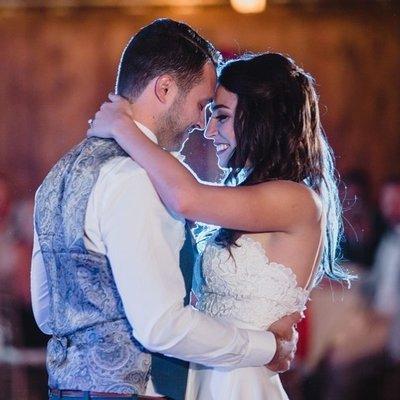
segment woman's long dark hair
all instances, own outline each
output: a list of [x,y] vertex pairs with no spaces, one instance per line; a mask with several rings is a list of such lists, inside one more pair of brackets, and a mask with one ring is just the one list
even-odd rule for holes
[[[324,249],[320,267],[313,282],[317,282],[325,275],[335,280],[347,280],[353,278],[345,273],[338,264],[338,252],[342,231],[341,208],[338,195],[332,151],[321,127],[317,95],[314,86],[314,80],[289,58],[277,53],[265,53],[257,55],[245,55],[237,59],[229,61],[222,66],[219,75],[219,84],[239,97],[235,114],[234,125],[237,146],[228,166],[231,170],[224,183],[245,186],[275,180],[288,180],[305,184],[314,190],[322,199],[326,220],[326,228],[324,240]],[[242,232],[230,229],[221,228],[216,238],[217,243],[229,249],[236,241]],[[241,173],[246,164],[252,167],[243,181],[238,182]]]

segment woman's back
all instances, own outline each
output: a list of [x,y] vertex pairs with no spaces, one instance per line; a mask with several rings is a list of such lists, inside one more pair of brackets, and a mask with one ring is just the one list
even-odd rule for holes
[[211,239],[207,245],[202,257],[201,271],[196,271],[200,281],[196,284],[198,300],[196,308],[214,317],[232,320],[239,326],[265,330],[274,322],[284,316],[297,312],[303,312],[308,298],[309,292],[298,285],[296,275],[290,267],[272,260],[268,255],[260,242],[248,235],[242,235],[237,241],[237,246],[232,246],[230,252],[225,248],[218,245]]
[[[198,299],[196,307],[201,311],[213,317],[228,321],[239,327],[257,330],[267,330],[270,325],[284,316],[297,312],[303,313],[310,292],[298,286],[296,276],[292,269],[269,258],[261,243],[249,235],[241,235],[237,241],[237,246],[231,246],[230,251],[214,242],[215,237],[210,238],[196,271],[197,280],[195,289]],[[232,368],[220,369],[191,365],[188,388],[187,399],[206,400],[237,400],[247,398],[255,400],[283,400],[288,398],[277,375],[264,367]]]

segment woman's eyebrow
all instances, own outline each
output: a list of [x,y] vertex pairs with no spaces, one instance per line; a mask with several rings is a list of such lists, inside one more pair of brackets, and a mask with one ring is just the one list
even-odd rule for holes
[[218,109],[223,108],[229,109],[229,107],[223,104],[216,104],[212,103],[211,106],[211,110],[214,111]]

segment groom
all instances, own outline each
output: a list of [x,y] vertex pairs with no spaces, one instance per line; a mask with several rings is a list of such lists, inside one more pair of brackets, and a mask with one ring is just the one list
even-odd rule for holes
[[[283,339],[286,329],[276,333],[245,330],[211,318],[193,309],[188,303],[194,259],[191,238],[184,221],[169,212],[160,201],[147,175],[114,141],[94,138],[82,142],[62,158],[52,169],[37,192],[35,208],[35,239],[32,263],[32,300],[35,317],[41,330],[52,336],[48,343],[47,366],[49,377],[49,396],[53,399],[125,398],[144,399],[159,398],[184,399],[189,361],[213,367],[240,367],[265,365],[274,370],[287,369],[296,343],[295,335]],[[139,128],[149,137],[168,150],[178,150],[186,138],[186,133],[193,127],[203,128],[203,109],[213,95],[216,83],[215,69],[219,55],[211,45],[185,24],[165,19],[156,21],[142,29],[128,44],[121,58],[117,81],[117,93],[130,100]]]

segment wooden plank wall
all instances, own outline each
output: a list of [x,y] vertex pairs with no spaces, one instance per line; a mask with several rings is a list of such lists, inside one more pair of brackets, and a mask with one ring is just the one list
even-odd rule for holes
[[[194,9],[189,13],[180,13],[174,9],[138,10],[117,9],[27,10],[9,11],[0,9],[0,49],[1,61],[0,112],[0,172],[5,172],[13,181],[19,195],[31,193],[54,162],[69,148],[81,139],[86,129],[88,118],[94,114],[98,105],[113,88],[116,69],[121,51],[129,38],[137,29],[157,17],[166,16],[185,21],[197,29],[220,48],[234,52],[272,50],[289,54],[315,76],[319,85],[324,125],[336,152],[338,167],[342,172],[352,168],[364,168],[371,174],[374,190],[388,173],[400,173],[400,39],[399,13],[392,9],[370,7],[339,9],[311,9],[272,7],[263,14],[252,16],[238,15],[226,7]],[[199,160],[199,154],[192,147],[192,151]],[[208,155],[211,165],[214,156]]]

